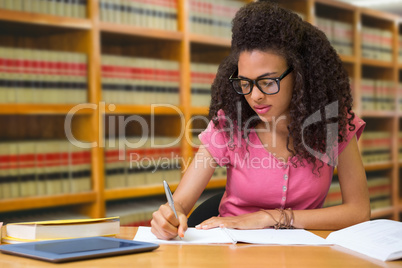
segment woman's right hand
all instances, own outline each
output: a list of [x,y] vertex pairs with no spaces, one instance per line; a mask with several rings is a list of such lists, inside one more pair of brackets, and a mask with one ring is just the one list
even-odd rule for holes
[[169,240],[174,238],[178,236],[180,237],[184,237],[184,234],[188,227],[187,224],[187,219],[186,215],[181,211],[184,211],[175,204],[175,208],[178,216],[178,218],[176,218],[174,213],[168,204],[165,204],[160,206],[158,210],[153,213],[153,217],[151,221],[151,231],[158,239]]

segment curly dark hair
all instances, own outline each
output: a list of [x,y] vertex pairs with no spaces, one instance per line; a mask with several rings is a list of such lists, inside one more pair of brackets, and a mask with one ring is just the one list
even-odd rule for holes
[[[265,51],[274,51],[284,58],[289,66],[293,67],[295,82],[290,107],[290,122],[288,126],[287,148],[297,160],[291,163],[296,166],[306,160],[314,165],[314,169],[325,165],[322,161],[317,165],[317,158],[306,150],[306,145],[318,152],[326,153],[326,144],[334,144],[337,137],[339,143],[346,140],[346,127],[352,130],[356,127],[351,123],[355,116],[352,110],[352,99],[349,78],[340,58],[322,31],[301,19],[298,15],[273,3],[260,1],[251,3],[241,8],[233,19],[232,36],[232,50],[230,55],[221,62],[215,79],[212,85],[212,97],[209,114],[214,123],[215,127],[219,126],[218,111],[223,110],[226,117],[237,123],[239,130],[245,133],[245,124],[249,118],[258,118],[243,96],[236,93],[229,82],[228,78],[237,68],[238,57],[241,52],[254,50]],[[325,106],[338,101],[338,116],[330,120],[322,120],[303,129],[303,124],[308,117],[318,111],[324,112]],[[338,134],[331,140],[327,140],[327,125],[331,122],[336,122],[338,126]],[[247,126],[254,127],[261,121],[257,119]],[[241,121],[238,120],[239,103],[241,107]],[[226,125],[221,127],[228,128],[228,122]]]

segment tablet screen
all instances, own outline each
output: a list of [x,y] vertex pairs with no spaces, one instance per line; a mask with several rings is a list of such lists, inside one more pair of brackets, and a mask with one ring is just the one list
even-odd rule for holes
[[59,240],[35,242],[0,246],[0,252],[10,254],[39,259],[54,262],[61,262],[98,257],[102,257],[140,252],[155,250],[159,245],[151,243],[113,238],[105,237],[88,237],[86,238],[82,238]]
[[108,249],[114,249],[131,247],[134,245],[131,243],[105,240],[101,239],[94,238],[94,239],[87,241],[86,240],[84,244],[82,241],[69,240],[51,243],[49,244],[42,244],[32,245],[26,244],[21,246],[31,250],[40,251],[57,254],[68,254],[72,253],[94,251]]

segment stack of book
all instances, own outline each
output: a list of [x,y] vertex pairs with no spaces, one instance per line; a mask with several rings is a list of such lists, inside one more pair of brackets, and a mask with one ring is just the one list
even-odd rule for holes
[[193,107],[202,106],[209,106],[211,98],[211,85],[215,78],[218,67],[219,66],[215,64],[211,64],[191,63],[191,103]]
[[367,131],[362,134],[362,159],[364,164],[368,164],[386,162],[391,161],[391,150],[392,142],[391,133],[388,131]]
[[321,17],[316,17],[317,27],[323,31],[327,36],[328,39],[339,54],[348,55],[353,55],[353,24],[345,22],[329,19]]
[[179,181],[181,177],[181,151],[180,142],[176,138],[166,137],[155,137],[147,139],[143,145],[139,145],[140,137],[130,137],[123,139],[118,139],[111,144],[107,141],[105,149],[105,175],[106,173],[105,184],[107,189],[115,188],[132,187],[161,184],[164,179],[170,183],[175,183]]
[[102,92],[103,100],[109,103],[138,105],[161,104],[179,105],[179,92],[180,78],[179,63],[175,61],[157,59],[141,58],[133,58],[118,56],[102,55]]
[[388,61],[388,62],[392,61],[392,44],[393,40],[391,31],[382,29],[363,26],[361,31],[362,49],[362,57],[369,59],[372,59],[384,61]]
[[67,141],[57,140],[49,140],[45,141],[34,141],[4,142],[0,143],[0,199],[4,199],[34,196],[52,195],[83,192],[91,190],[91,153],[89,149],[84,149],[74,146]]
[[87,12],[87,0],[30,0],[2,0],[0,3],[0,8],[5,9],[19,11],[38,13],[53,15],[58,16],[62,16],[78,18],[86,18]]
[[189,14],[189,24],[190,32],[195,34],[210,35],[230,39],[231,37],[231,21],[236,13],[240,7],[244,5],[244,2],[240,1],[220,0],[190,0],[189,3],[190,7]]
[[64,52],[0,47],[0,103],[29,103],[52,104],[84,103],[87,99],[87,59],[86,54],[71,52]]
[[10,223],[6,225],[6,236],[2,238],[2,241],[8,243],[18,243],[40,241],[48,240],[67,239],[84,237],[105,236],[114,236],[120,232],[120,224],[119,217],[109,217],[111,218],[88,219],[57,220],[53,221],[24,222],[18,223]]
[[365,78],[361,80],[361,89],[362,109],[368,111],[393,111],[395,108],[395,95],[394,82],[389,80],[369,79]]
[[124,24],[142,27],[152,28],[166,30],[177,31],[177,0],[99,0],[100,10],[100,15],[101,21],[112,23]]

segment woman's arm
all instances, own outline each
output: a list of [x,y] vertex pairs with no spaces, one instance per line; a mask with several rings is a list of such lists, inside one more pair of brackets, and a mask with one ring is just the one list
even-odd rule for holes
[[212,156],[204,146],[200,146],[200,147],[194,158],[181,180],[173,196],[178,217],[177,219],[168,204],[162,205],[159,210],[153,213],[153,218],[151,221],[151,232],[161,239],[170,239],[178,236],[183,237],[187,227],[187,215],[193,207],[210,180],[217,165]]
[[[370,219],[370,205],[366,177],[360,154],[358,148],[356,138],[352,138],[348,145],[339,156],[338,161],[338,175],[341,188],[343,203],[337,206],[310,210],[298,210],[294,211],[294,219],[293,226],[297,228],[314,229],[341,229]],[[199,228],[205,228],[205,229],[223,226],[230,228],[247,229],[256,229],[265,228],[275,225],[274,221],[265,211],[261,211],[234,217],[215,217],[207,220],[200,224]],[[272,214],[275,219],[279,220],[280,212],[273,210],[267,211]]]

